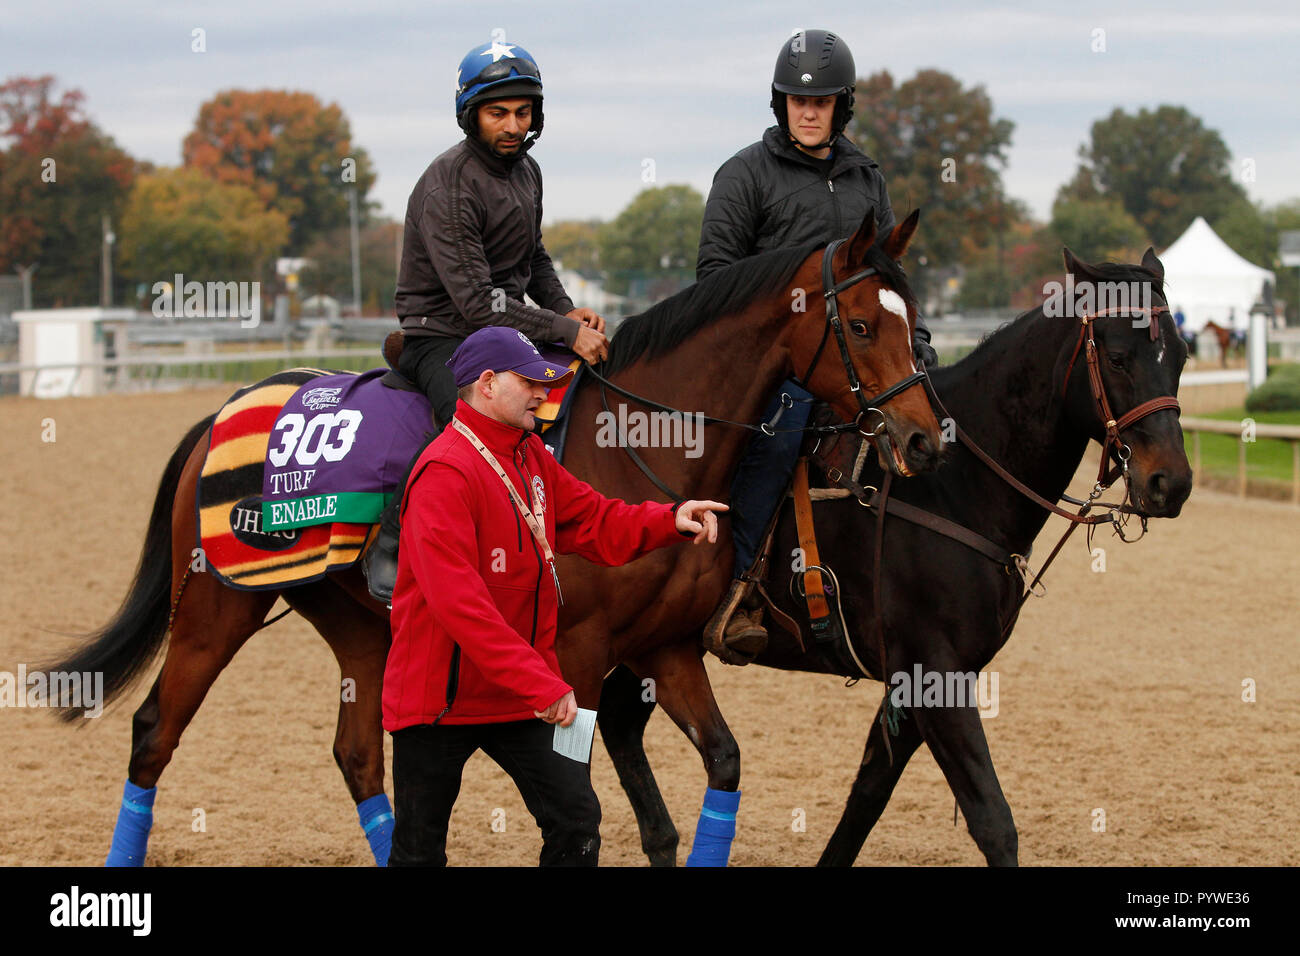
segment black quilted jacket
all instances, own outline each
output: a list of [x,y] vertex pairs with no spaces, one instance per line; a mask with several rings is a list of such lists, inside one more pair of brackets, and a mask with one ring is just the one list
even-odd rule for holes
[[[892,230],[896,221],[880,167],[841,135],[836,140],[831,158],[819,161],[798,150],[778,126],[767,128],[761,141],[746,147],[721,166],[715,176],[706,205],[697,258],[697,280],[738,260],[769,250],[816,241],[827,242],[853,234],[870,211],[874,213],[879,231]],[[916,338],[929,341],[929,331],[919,322]]]

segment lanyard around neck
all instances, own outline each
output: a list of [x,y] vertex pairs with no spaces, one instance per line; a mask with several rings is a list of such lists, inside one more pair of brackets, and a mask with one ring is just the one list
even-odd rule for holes
[[538,544],[551,571],[560,605],[564,604],[553,554],[546,537],[544,527],[544,509],[537,505],[534,511],[527,506],[494,455],[462,421],[453,415],[451,423],[476,449],[503,482],[510,497],[518,512],[528,526]]

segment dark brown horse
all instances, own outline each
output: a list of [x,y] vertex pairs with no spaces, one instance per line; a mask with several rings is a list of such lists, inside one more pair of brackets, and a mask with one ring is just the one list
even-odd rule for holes
[[[903,475],[936,468],[942,444],[939,426],[919,381],[869,411],[865,399],[915,375],[909,317],[881,304],[886,288],[912,300],[898,264],[918,223],[915,213],[878,242],[873,218],[826,257],[819,246],[777,251],[743,261],[626,321],[615,338],[606,373],[618,387],[677,408],[741,422],[754,422],[779,382],[800,373],[809,390],[872,434],[879,454]],[[55,669],[104,672],[106,699],[113,700],[146,668],[171,634],[161,672],[135,715],[128,781],[142,791],[153,789],[214,679],[260,626],[278,596],[311,622],[334,651],[342,674],[355,680],[356,700],[341,703],[333,754],[358,805],[384,793],[380,691],[389,640],[387,611],[371,599],[358,566],[284,591],[241,591],[222,585],[212,574],[192,574],[182,589],[195,545],[195,489],[209,443],[210,418],[195,425],[178,446],[160,483],[136,580],[116,617]],[[698,650],[699,634],[730,581],[732,552],[725,528],[716,547],[663,549],[622,568],[597,568],[574,556],[558,562],[566,596],[557,648],[562,668],[582,707],[596,708],[604,676],[621,662],[657,684],[658,700],[695,742],[707,766],[710,787],[736,790],[739,752],[714,700]],[[598,445],[597,416],[607,400],[624,401],[588,381],[574,398],[565,465],[602,492],[632,501],[665,498],[622,450]],[[681,448],[641,448],[645,463],[672,488],[699,498],[726,499],[748,429],[719,424],[708,428],[704,454],[688,458]],[[827,302],[837,303],[843,323],[833,336]],[[126,813],[143,813],[128,791]],[[838,296],[823,296],[826,275]],[[142,862],[143,841],[129,862]]]
[[[1076,472],[1088,442],[1108,437],[1083,353],[1079,318],[1047,318],[1039,308],[1002,327],[959,363],[932,372],[934,392],[973,442],[1045,500],[1057,502]],[[973,679],[1005,644],[1017,615],[1024,585],[1013,567],[933,530],[891,516],[887,519],[881,573],[887,674],[895,691],[916,672],[942,675],[945,689],[959,685],[973,691]],[[1129,505],[1142,516],[1177,517],[1193,481],[1175,407],[1161,398],[1175,395],[1187,352],[1163,304],[1163,267],[1150,249],[1140,266],[1090,266],[1066,256],[1067,271],[1094,281],[1135,281],[1152,285],[1154,308],[1093,318],[1099,380],[1118,425],[1120,445],[1105,457],[1126,458]],[[845,811],[819,862],[826,865],[852,865],[914,751],[925,742],[955,794],[972,836],[991,865],[1016,863],[1017,832],[992,763],[973,692],[966,700],[916,701],[888,715],[878,710]],[[846,628],[854,646],[819,641],[804,624],[800,642],[769,621],[772,639],[757,663],[780,669],[863,677],[856,661],[863,661],[871,679],[882,679],[873,634],[874,513],[850,497],[814,504],[820,557],[837,575]],[[1027,555],[1049,513],[1012,487],[972,453],[964,440],[946,447],[944,467],[931,474],[893,483],[893,497],[971,529],[1006,555]],[[620,667],[608,677],[600,709],[601,733],[637,816],[644,848],[653,863],[673,863],[678,838],[642,748],[642,733],[654,704],[643,701],[636,678]],[[779,608],[797,621],[807,621],[806,607],[794,598],[790,561],[775,560],[770,590]],[[789,501],[781,510],[772,554],[789,555],[800,543]],[[881,487],[881,470],[869,459],[860,483]],[[848,473],[855,457],[851,450],[837,462]],[[886,741],[886,723],[897,729]]]

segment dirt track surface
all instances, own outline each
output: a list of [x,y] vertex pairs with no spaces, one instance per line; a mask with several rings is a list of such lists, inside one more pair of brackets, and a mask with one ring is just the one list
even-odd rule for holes
[[[1008,645],[989,668],[999,673],[999,713],[984,723],[999,776],[1018,825],[1021,863],[1032,865],[1296,865],[1300,818],[1300,675],[1300,508],[1195,491],[1179,520],[1154,522],[1148,538],[1130,547],[1102,534],[1107,571],[1096,573],[1079,534],[1052,569],[1047,599],[1031,601]],[[0,399],[0,493],[8,539],[0,555],[0,670],[35,669],[68,646],[67,634],[97,628],[115,611],[132,577],[161,468],[187,426],[220,406],[228,390],[51,401]],[[292,615],[253,637],[214,685],[160,782],[149,861],[156,865],[366,865],[373,862],[331,751],[340,677],[331,652],[304,620]],[[710,658],[710,678],[742,751],[742,798],[732,863],[744,865],[812,865],[835,826],[856,769],[881,685],[723,665]],[[100,865],[108,848],[129,757],[131,719],[153,673],[101,716],[70,729],[41,709],[0,709],[6,772],[0,778],[0,864]],[[983,863],[962,822],[954,829],[952,794],[924,747],[913,759],[858,861],[860,865]],[[451,864],[535,865],[541,838],[508,777],[480,753],[468,763],[447,846]],[[657,712],[647,730],[647,751],[683,840],[678,863],[686,860],[706,782],[699,756],[670,720]],[[634,818],[597,737],[592,777],[603,808],[603,865],[644,865]],[[1034,550],[1042,556],[1062,529],[1055,518]],[[43,418],[55,421],[56,442],[42,442]],[[1246,679],[1255,681],[1257,701],[1242,702]],[[195,808],[205,811],[206,832],[194,832]],[[505,832],[491,831],[496,810],[504,810]],[[791,828],[799,810],[807,821],[805,833]],[[1105,813],[1105,832],[1095,832],[1096,809]]]

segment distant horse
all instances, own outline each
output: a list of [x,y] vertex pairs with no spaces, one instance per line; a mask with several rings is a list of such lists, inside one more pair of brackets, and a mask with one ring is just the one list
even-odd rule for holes
[[[938,465],[942,439],[912,355],[910,316],[895,311],[889,289],[915,304],[897,261],[917,228],[916,212],[878,241],[871,214],[851,238],[830,245],[779,250],[739,262],[623,323],[614,340],[605,373],[615,388],[719,419],[754,423],[781,380],[799,374],[808,389],[870,435],[881,458],[901,474],[930,471]],[[137,575],[118,615],[56,669],[104,672],[106,700],[116,698],[147,667],[171,633],[164,665],[134,719],[128,780],[143,791],[155,786],[209,687],[281,596],[319,631],[334,652],[343,676],[355,679],[355,700],[341,703],[333,754],[358,805],[384,794],[381,685],[390,638],[387,611],[371,599],[359,566],[283,590],[244,591],[225,586],[210,574],[187,575],[195,542],[195,489],[208,448],[211,417],[193,426],[170,458],[158,490]],[[565,595],[557,647],[562,670],[582,707],[596,708],[605,674],[622,662],[657,683],[660,704],[687,728],[705,760],[712,788],[737,790],[739,752],[718,710],[697,648],[699,636],[731,578],[732,550],[725,532],[715,547],[663,549],[621,568],[598,568],[573,555],[558,558]],[[573,400],[565,465],[602,492],[632,501],[666,498],[625,451],[598,445],[598,413],[609,402],[606,387],[586,377]],[[641,448],[641,460],[665,485],[700,498],[725,500],[751,426],[710,428],[707,454],[688,458],[680,448]]]
[[[932,387],[965,434],[995,461],[1048,503],[1060,500],[1091,438],[1104,443],[1103,467],[1122,459],[1129,503],[1142,516],[1176,517],[1190,492],[1192,477],[1184,449],[1175,396],[1187,351],[1163,305],[1163,267],[1150,249],[1139,267],[1080,263],[1066,250],[1066,271],[1098,281],[1139,281],[1154,286],[1150,310],[1119,310],[1084,321],[1045,317],[1040,306],[997,331],[962,361],[932,373]],[[1004,645],[1018,614],[1023,588],[1014,557],[1028,554],[1049,513],[981,461],[964,439],[948,447],[941,470],[893,484],[893,498],[957,524],[983,538],[982,551],[929,528],[890,516],[886,523],[880,567],[885,670],[895,691],[903,686],[899,675],[940,674],[948,687],[964,676],[973,699],[974,677]],[[910,706],[878,710],[845,811],[819,862],[825,865],[852,865],[913,752],[924,740],[955,794],[973,838],[992,866],[1017,862],[1017,830],[998,782],[974,699]],[[861,678],[883,679],[873,634],[876,515],[852,497],[813,504],[821,562],[833,569],[851,645],[819,641],[804,624],[798,640],[769,622],[771,641],[756,663],[776,668]],[[645,756],[641,737],[654,703],[644,703],[634,677],[620,667],[608,677],[600,710],[602,736],[635,812],[651,863],[673,863],[678,838]],[[771,594],[778,609],[798,621],[808,620],[789,559],[772,560]],[[781,511],[772,554],[787,557],[800,543],[789,501]],[[869,461],[860,483],[883,488],[881,469]],[[841,471],[849,472],[854,454],[836,457]]]
[[1230,352],[1236,358],[1244,358],[1245,352],[1245,339],[1243,334],[1233,329],[1223,327],[1212,321],[1207,321],[1203,329],[1213,335],[1218,345],[1219,349],[1222,367],[1226,368]]

